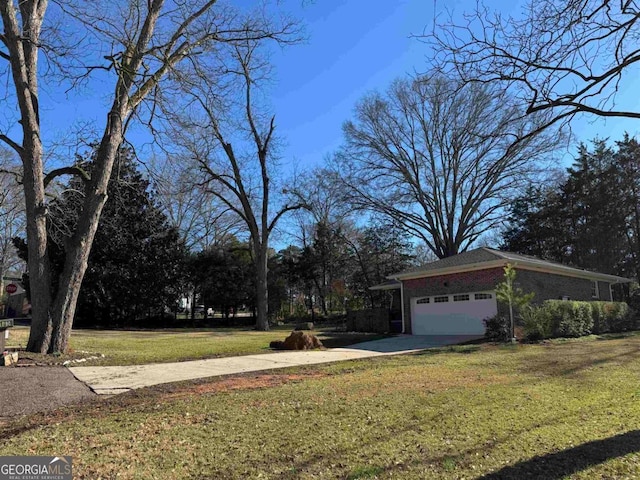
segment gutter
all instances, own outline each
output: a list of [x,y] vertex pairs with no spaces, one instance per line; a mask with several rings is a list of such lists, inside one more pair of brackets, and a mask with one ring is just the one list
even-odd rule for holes
[[400,282],[401,288],[400,286],[401,294],[401,315],[402,327],[401,334],[405,334],[406,330],[405,325],[405,314],[404,293],[404,285],[402,281]]

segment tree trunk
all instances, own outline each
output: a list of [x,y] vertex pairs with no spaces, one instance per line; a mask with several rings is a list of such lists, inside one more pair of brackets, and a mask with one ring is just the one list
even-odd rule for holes
[[260,331],[269,331],[268,312],[268,291],[267,274],[268,270],[267,261],[267,250],[265,245],[260,245],[258,254],[256,256],[256,261],[257,279],[256,292],[257,296],[256,301],[257,310],[256,329]]
[[49,345],[52,332],[52,322],[50,308],[51,291],[50,270],[47,252],[47,229],[43,161],[43,151],[40,131],[38,97],[38,48],[42,23],[47,6],[47,1],[37,2],[20,2],[19,6],[12,1],[0,1],[0,14],[3,24],[3,43],[8,49],[11,74],[20,113],[20,121],[23,137],[21,145],[9,140],[9,145],[19,153],[23,166],[23,184],[26,208],[26,224],[28,248],[28,265],[30,277],[30,296],[32,307],[32,325],[27,347],[29,351],[45,353]]
[[190,317],[192,327],[194,324],[195,326],[195,316],[196,294],[196,287],[194,284],[193,290],[190,294],[191,300],[191,305],[188,317]]
[[[76,230],[66,247],[64,268],[59,280],[59,287],[53,304],[52,315],[54,320],[52,337],[48,352],[66,352],[70,335],[78,297],[83,278],[87,267],[91,247],[99,222],[100,216],[107,199],[107,190],[112,168],[122,141],[122,113],[112,110],[95,162],[96,166],[89,185],[86,190],[86,195],[82,211],[79,218]],[[120,110],[125,110],[120,106]]]
[[311,321],[314,322],[315,322],[315,312],[313,298],[313,293],[314,292],[310,291],[309,296],[309,302],[311,314]]
[[34,152],[33,158],[27,155],[22,159],[24,164],[24,189],[26,208],[26,217],[29,279],[29,296],[32,308],[32,320],[27,350],[32,352],[47,353],[52,338],[53,324],[50,308],[51,296],[51,277],[47,245],[47,228],[44,184],[43,180],[44,176],[42,168],[42,149],[39,139],[33,139],[34,145],[24,150]]

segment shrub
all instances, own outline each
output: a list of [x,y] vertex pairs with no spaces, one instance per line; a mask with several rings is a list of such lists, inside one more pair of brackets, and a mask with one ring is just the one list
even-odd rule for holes
[[640,321],[640,289],[636,289],[636,290],[632,292],[627,302],[630,311],[628,313],[631,326],[633,329]]
[[[596,302],[553,300],[548,300],[539,306],[525,306],[520,309],[520,316],[524,329],[525,338],[534,341],[548,338],[565,337],[578,337],[588,335],[592,333],[621,332],[635,328],[636,318],[634,311],[624,302]],[[497,316],[485,320],[487,338],[497,341],[502,341],[508,338],[508,320],[503,317]]]
[[498,314],[498,315],[483,320],[486,328],[485,335],[486,338],[492,341],[502,342],[507,341],[510,335],[510,323],[507,318]]
[[578,337],[594,333],[619,332],[635,328],[635,318],[632,311],[626,303],[618,302],[589,302],[548,300],[540,307],[551,323],[552,337]]
[[591,334],[593,327],[593,319],[592,308],[589,302],[570,301],[558,300],[548,300],[544,302],[542,307],[550,317],[552,323],[553,337],[578,337]]
[[628,305],[622,302],[608,302],[605,306],[604,310],[605,310],[608,327],[610,332],[620,332],[633,329],[635,326],[635,319]]
[[609,302],[592,302],[592,312],[594,323],[593,329],[593,333],[598,334],[603,333],[609,331],[609,327],[608,322],[607,315],[605,311],[605,306]]
[[594,319],[593,333],[620,332],[635,328],[635,316],[633,312],[627,304],[622,302],[592,302],[593,315]]
[[535,341],[550,338],[553,336],[553,323],[552,318],[548,311],[541,307],[527,306],[521,309],[520,314],[524,328],[524,335],[527,340]]

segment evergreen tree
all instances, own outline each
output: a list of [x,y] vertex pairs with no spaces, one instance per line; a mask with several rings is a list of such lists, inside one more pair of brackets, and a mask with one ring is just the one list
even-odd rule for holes
[[514,202],[509,217],[509,226],[503,234],[503,249],[536,256],[591,270],[625,276],[633,276],[637,274],[636,252],[640,229],[638,214],[640,179],[637,168],[640,150],[635,141],[627,137],[621,142],[617,142],[617,150],[607,146],[605,140],[593,140],[591,150],[584,144],[579,147],[579,154],[571,168],[567,169],[567,178],[556,187],[543,190],[530,188],[526,195]]
[[210,308],[221,311],[226,318],[243,306],[252,309],[255,305],[255,266],[252,259],[249,245],[241,242],[232,237],[223,245],[207,249],[195,255],[192,259],[192,279],[200,300],[204,306],[206,311]]
[[527,190],[525,195],[515,200],[512,204],[508,218],[508,227],[502,234],[503,242],[500,248],[549,260],[561,262],[566,262],[566,230],[565,219],[562,212],[563,204],[562,196],[558,189],[542,189],[530,186]]
[[[114,173],[108,185],[108,198],[96,234],[79,298],[74,326],[109,326],[132,325],[139,321],[164,314],[174,309],[180,292],[184,268],[185,250],[176,229],[170,227],[166,217],[156,202],[149,183],[135,167],[131,150],[122,147],[117,158]],[[73,177],[65,187],[60,196],[51,203],[51,218],[48,229],[51,240],[50,258],[56,279],[63,266],[68,238],[74,230],[82,205],[85,183],[77,177]],[[91,175],[92,159],[87,160],[79,159],[77,166]]]
[[640,145],[637,140],[626,134],[622,141],[615,142],[618,149],[616,156],[622,181],[623,192],[621,205],[617,206],[626,213],[626,227],[625,236],[628,244],[628,248],[621,262],[621,266],[624,276],[640,279]]
[[618,170],[615,152],[602,140],[594,140],[594,151],[589,151],[585,145],[581,145],[578,158],[572,168],[568,169],[568,179],[562,188],[564,204],[563,214],[568,221],[568,241],[569,263],[589,269],[609,273],[617,271],[617,264],[625,247],[624,235],[610,236],[614,232],[621,234],[625,228],[625,214],[620,204],[624,203],[622,197],[621,178]]

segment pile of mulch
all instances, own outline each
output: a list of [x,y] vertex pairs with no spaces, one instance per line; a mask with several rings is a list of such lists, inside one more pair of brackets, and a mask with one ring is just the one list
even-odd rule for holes
[[315,335],[301,331],[294,331],[283,341],[272,341],[270,344],[270,348],[278,350],[310,350],[312,349],[323,348],[323,344]]

